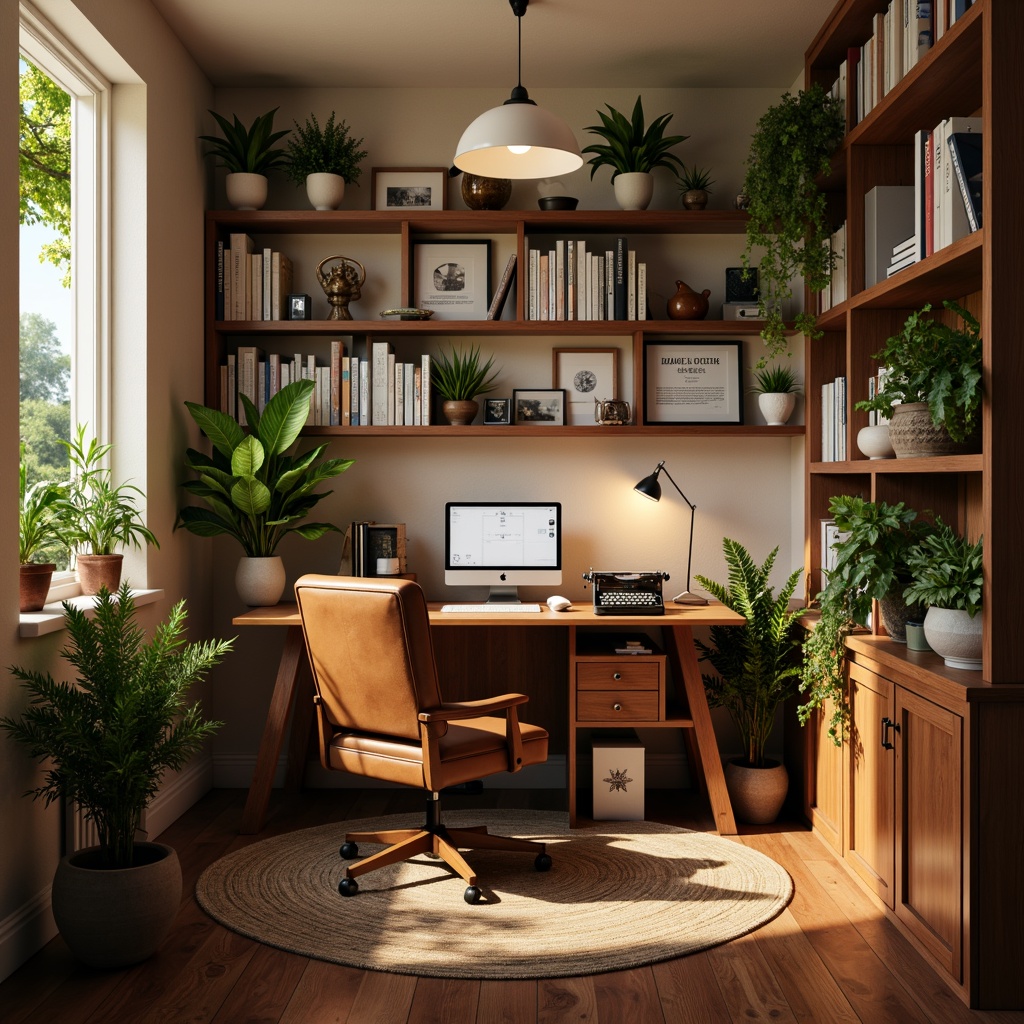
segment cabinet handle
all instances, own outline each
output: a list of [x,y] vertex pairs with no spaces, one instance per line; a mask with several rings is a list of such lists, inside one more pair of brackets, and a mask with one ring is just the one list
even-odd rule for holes
[[613,680],[618,681],[620,681],[622,677],[620,672],[614,672],[613,675]]
[[881,746],[888,751],[894,749],[894,744],[889,741],[889,730],[892,729],[895,733],[899,734],[900,730],[900,726],[886,716],[881,719]]
[[620,703],[616,703],[612,706],[614,711],[618,712],[622,710],[622,707]]

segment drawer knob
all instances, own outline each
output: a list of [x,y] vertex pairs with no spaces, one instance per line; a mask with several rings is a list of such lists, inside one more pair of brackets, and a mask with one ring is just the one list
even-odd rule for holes
[[621,673],[617,672],[613,672],[613,680],[618,681],[622,679]]
[[617,712],[621,711],[622,707],[620,703],[616,703],[614,704],[613,705],[613,710]]

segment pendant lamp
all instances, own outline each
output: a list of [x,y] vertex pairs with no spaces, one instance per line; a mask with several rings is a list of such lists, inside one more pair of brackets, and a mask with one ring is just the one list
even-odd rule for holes
[[495,178],[524,179],[555,177],[572,172],[583,164],[583,158],[573,132],[565,121],[537,106],[521,83],[521,25],[529,0],[508,0],[517,19],[519,33],[518,83],[504,104],[484,112],[469,125],[460,139],[453,162],[463,172]]

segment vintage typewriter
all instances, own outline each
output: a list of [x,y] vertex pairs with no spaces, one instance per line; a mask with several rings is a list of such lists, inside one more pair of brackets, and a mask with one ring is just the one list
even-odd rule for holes
[[667,572],[599,572],[592,569],[583,575],[584,580],[593,584],[593,605],[595,614],[621,615],[628,614],[664,615],[663,582],[670,578]]

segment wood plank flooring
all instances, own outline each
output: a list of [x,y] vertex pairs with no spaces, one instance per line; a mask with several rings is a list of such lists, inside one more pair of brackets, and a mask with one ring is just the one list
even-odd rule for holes
[[[743,1024],[761,1021],[788,1024],[1024,1024],[1024,1012],[969,1011],[864,894],[827,847],[801,826],[787,823],[747,830],[736,839],[774,858],[789,871],[797,887],[792,904],[777,918],[752,934],[698,954],[642,968],[576,978],[529,981],[462,981],[367,972],[287,954],[236,935],[207,919],[191,895],[201,870],[225,853],[260,838],[328,821],[406,811],[421,805],[416,793],[390,790],[316,790],[289,797],[276,791],[270,821],[259,837],[237,835],[245,794],[241,791],[213,791],[159,838],[177,848],[182,864],[185,896],[173,931],[156,957],[125,971],[95,972],[77,964],[58,937],[0,986],[0,1020],[7,1024],[185,1024],[561,1024],[572,1021],[606,1024]],[[655,791],[648,794],[648,818],[684,827],[711,830],[710,814],[684,797]],[[448,798],[448,807],[557,807],[562,794],[500,790]]]

